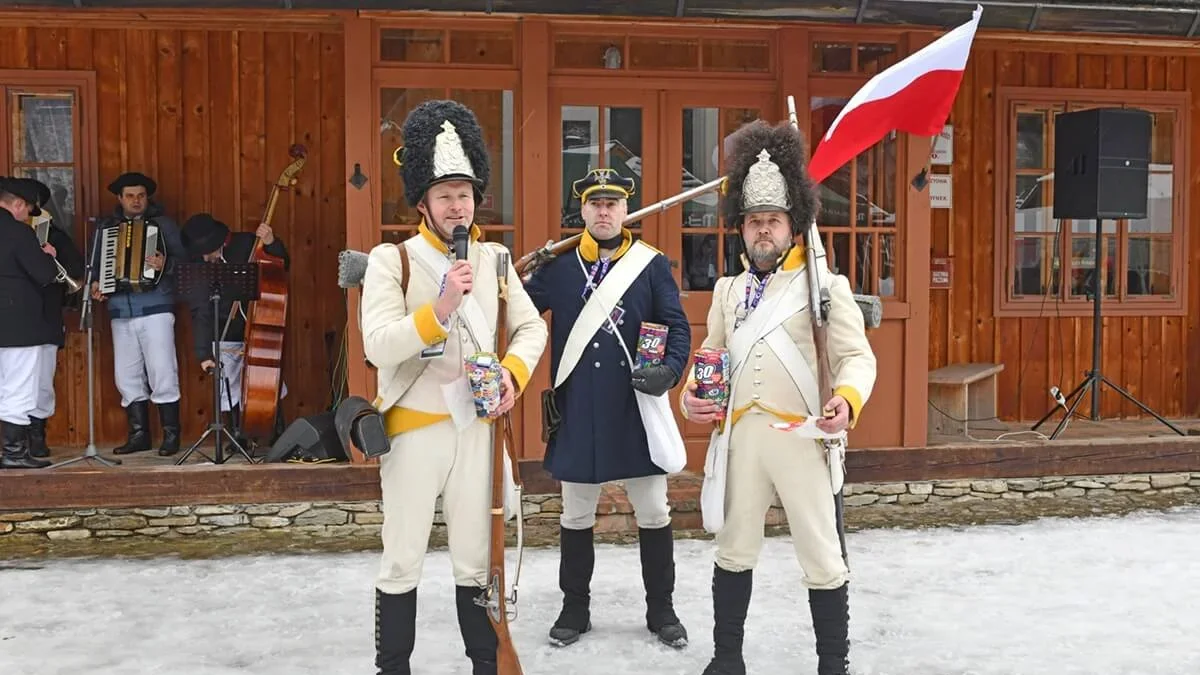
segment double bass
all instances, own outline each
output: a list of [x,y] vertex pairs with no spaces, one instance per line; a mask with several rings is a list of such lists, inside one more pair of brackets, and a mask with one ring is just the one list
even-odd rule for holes
[[[247,306],[244,339],[244,363],[241,398],[243,408],[241,430],[250,439],[268,438],[274,431],[280,390],[288,297],[288,283],[283,259],[266,252],[261,238],[257,238],[247,262],[258,263],[259,296]],[[272,186],[261,222],[270,225],[280,192],[296,184],[297,176],[306,162],[306,148],[297,144],[290,147],[289,154],[293,161],[286,167]]]

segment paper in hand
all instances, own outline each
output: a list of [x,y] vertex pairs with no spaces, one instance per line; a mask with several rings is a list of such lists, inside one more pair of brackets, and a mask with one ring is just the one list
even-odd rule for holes
[[782,431],[796,433],[806,438],[817,439],[833,439],[840,438],[843,432],[831,433],[826,432],[817,427],[816,422],[821,418],[815,417],[808,417],[803,420],[796,422],[777,422],[770,425],[774,429]]

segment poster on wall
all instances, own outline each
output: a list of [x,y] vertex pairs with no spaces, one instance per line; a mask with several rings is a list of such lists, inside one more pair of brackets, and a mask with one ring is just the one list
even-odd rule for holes
[[945,125],[935,140],[931,154],[931,165],[951,165],[953,162],[953,125]]
[[952,207],[952,183],[950,174],[933,174],[929,176],[929,184],[930,208],[943,208],[948,209]]

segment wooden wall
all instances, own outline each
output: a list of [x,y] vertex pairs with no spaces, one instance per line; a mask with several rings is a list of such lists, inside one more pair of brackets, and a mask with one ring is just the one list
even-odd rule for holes
[[[995,234],[997,170],[1003,170],[996,156],[997,88],[1006,85],[1069,88],[1188,91],[1193,112],[1200,101],[1200,59],[1167,50],[1126,49],[1116,56],[1097,52],[1104,47],[1002,45],[990,42],[974,47],[950,121],[954,125],[953,208],[932,210],[932,256],[954,256],[953,284],[965,284],[957,289],[931,291],[929,365],[931,369],[955,362],[990,361],[1006,365],[999,381],[998,413],[1004,419],[1037,420],[1053,405],[1047,389],[1056,384],[1066,395],[1092,366],[1092,318],[996,318],[993,312],[995,284],[1001,281],[996,267]],[[1187,316],[1149,317],[1103,317],[1102,373],[1159,413],[1168,416],[1196,415],[1200,406],[1200,242],[1193,225],[1200,216],[1200,199],[1195,192],[1200,135],[1194,131],[1200,121],[1193,113],[1187,144],[1191,188],[1185,220],[1175,223],[1175,232],[1191,231],[1184,282],[1187,287]],[[1100,412],[1107,418],[1141,414],[1138,409],[1104,386]],[[1090,414],[1090,396],[1081,405],[1079,413]],[[1136,103],[1136,92],[1128,100]]]
[[[284,376],[289,392],[284,405],[286,419],[322,411],[331,401],[331,383],[345,378],[334,372],[346,319],[344,293],[336,286],[336,255],[345,243],[343,43],[338,24],[295,31],[248,20],[234,26],[228,13],[220,30],[203,21],[159,21],[127,29],[112,21],[39,22],[36,28],[5,17],[0,25],[0,69],[61,69],[95,71],[98,166],[86,191],[98,195],[98,213],[90,213],[86,202],[78,208],[82,216],[110,214],[116,201],[103,187],[125,170],[140,170],[159,180],[157,199],[181,225],[192,214],[207,210],[236,230],[254,231],[271,186],[289,162],[288,147],[297,142],[307,147],[308,160],[293,191],[282,195],[271,223],[290,251],[292,268]],[[87,445],[86,342],[75,317],[69,317],[69,347],[61,353],[56,384],[59,411],[50,424],[50,441],[56,444]],[[192,326],[186,309],[177,308],[176,335],[182,393],[185,447],[202,433],[211,413],[211,385],[192,354]],[[112,344],[106,313],[99,313],[95,331],[96,443],[101,447],[123,441],[126,426],[112,375]]]

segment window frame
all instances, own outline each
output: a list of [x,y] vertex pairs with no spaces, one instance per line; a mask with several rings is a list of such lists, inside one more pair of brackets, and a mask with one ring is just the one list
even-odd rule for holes
[[[999,86],[996,98],[996,133],[995,227],[993,259],[996,271],[993,275],[995,318],[1092,317],[1095,305],[1090,297],[1072,296],[1066,275],[1069,263],[1064,261],[1064,253],[1070,245],[1071,231],[1060,231],[1056,237],[1061,278],[1057,293],[1014,298],[1012,291],[1012,270],[1016,212],[1015,199],[1016,154],[1014,130],[1018,111],[1033,106],[1074,106],[1111,105],[1115,107],[1144,107],[1174,114],[1173,155],[1172,251],[1170,280],[1171,296],[1121,296],[1122,283],[1116,297],[1105,295],[1101,300],[1105,315],[1134,317],[1183,316],[1187,311],[1187,280],[1184,272],[1188,241],[1187,229],[1190,113],[1187,92],[1095,89],[1063,89],[1040,87]],[[1130,234],[1125,227],[1116,227],[1117,247],[1116,276],[1119,282],[1128,268],[1127,245]]]
[[86,241],[88,214],[97,214],[99,208],[98,159],[96,104],[96,80],[94,71],[2,69],[0,73],[0,116],[6,124],[0,139],[0,167],[6,176],[12,174],[14,164],[12,154],[13,112],[10,108],[12,93],[55,94],[70,91],[75,97],[75,118],[72,131],[75,175],[75,191],[74,218],[70,225],[71,236],[77,243]]

